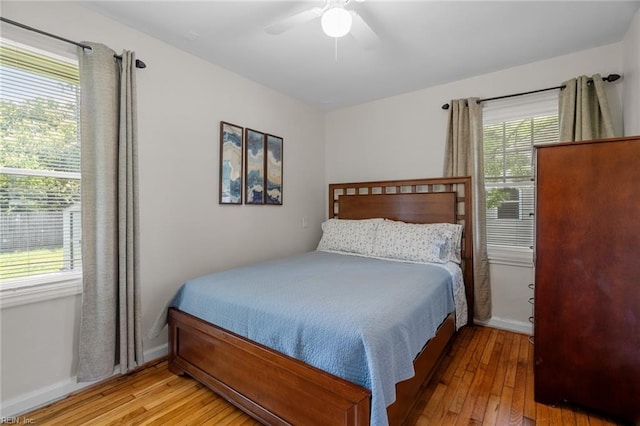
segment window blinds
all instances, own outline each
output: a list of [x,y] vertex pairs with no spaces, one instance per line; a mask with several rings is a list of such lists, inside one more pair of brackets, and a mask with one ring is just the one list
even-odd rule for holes
[[0,281],[5,282],[16,278],[69,271],[79,271],[81,267],[79,99],[79,75],[77,62],[0,38],[0,146]]
[[490,102],[483,108],[483,119],[484,167],[487,214],[487,241],[489,246],[518,247],[532,247],[534,239],[535,186],[534,181],[535,168],[533,146],[539,143],[558,142],[558,127],[557,92],[554,91]]

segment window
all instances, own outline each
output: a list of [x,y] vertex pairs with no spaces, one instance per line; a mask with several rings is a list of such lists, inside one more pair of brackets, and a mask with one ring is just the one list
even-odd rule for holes
[[0,238],[0,288],[4,290],[25,283],[60,281],[64,277],[81,272],[80,182],[79,95],[79,74],[77,61],[29,47],[3,38],[0,42]]
[[557,106],[558,100],[556,92],[547,92],[487,103],[483,110],[484,167],[487,215],[487,240],[490,258],[492,252],[508,250],[530,250],[534,241],[534,203],[535,197],[534,174],[535,169],[533,145],[541,143],[558,142],[558,117]]
[[522,219],[521,210],[521,194],[519,188],[503,188],[498,190],[501,201],[497,208],[497,219]]

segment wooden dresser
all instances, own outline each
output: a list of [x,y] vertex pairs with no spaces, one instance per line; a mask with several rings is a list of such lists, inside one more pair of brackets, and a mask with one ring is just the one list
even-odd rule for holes
[[640,136],[595,141],[566,143],[536,147],[537,171],[534,315],[535,398],[539,402],[552,405],[566,404],[593,410],[640,426]]

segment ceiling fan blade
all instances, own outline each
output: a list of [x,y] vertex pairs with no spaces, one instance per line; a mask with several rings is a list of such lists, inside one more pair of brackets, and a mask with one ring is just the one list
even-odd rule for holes
[[264,29],[267,33],[275,35],[281,34],[291,29],[296,26],[303,24],[319,17],[324,13],[324,8],[316,7],[296,14],[271,24]]
[[373,30],[367,23],[358,13],[354,11],[350,11],[353,17],[353,22],[351,32],[353,36],[361,46],[365,49],[371,49],[376,47],[381,41],[377,34]]

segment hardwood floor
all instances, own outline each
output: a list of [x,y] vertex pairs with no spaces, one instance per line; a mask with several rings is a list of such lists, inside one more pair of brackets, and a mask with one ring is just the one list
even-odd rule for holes
[[[603,418],[566,408],[556,408],[535,403],[533,396],[533,349],[526,336],[484,327],[464,327],[424,392],[424,396],[406,423],[413,425],[586,425],[596,426],[616,424]],[[178,377],[168,372],[166,362],[161,362],[128,376],[115,378],[18,418],[24,423],[43,425],[175,425],[179,424],[204,425],[260,425],[258,423],[189,377]]]

